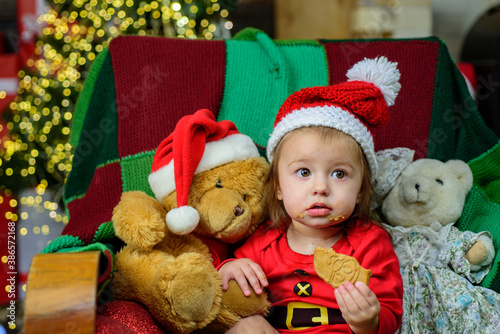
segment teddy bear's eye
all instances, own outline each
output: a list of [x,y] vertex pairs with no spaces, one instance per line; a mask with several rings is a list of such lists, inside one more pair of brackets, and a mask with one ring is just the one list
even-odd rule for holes
[[217,188],[223,188],[222,184],[221,186],[221,182],[219,179],[215,186]]
[[247,195],[245,194],[241,197],[243,197],[243,201],[246,201]]
[[436,179],[436,182],[441,185],[443,185],[443,181],[440,179]]

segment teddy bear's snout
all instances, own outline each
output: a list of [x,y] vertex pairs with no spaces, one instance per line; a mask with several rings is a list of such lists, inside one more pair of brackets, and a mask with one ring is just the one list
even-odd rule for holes
[[420,186],[417,182],[417,184],[407,186],[402,188],[401,190],[402,198],[406,201],[404,202],[410,203],[419,202],[417,201],[421,200],[419,192],[420,188]]
[[416,203],[425,204],[434,201],[434,197],[438,194],[433,192],[434,182],[430,179],[419,177],[410,177],[404,181],[401,186],[401,194],[405,202],[410,203]]

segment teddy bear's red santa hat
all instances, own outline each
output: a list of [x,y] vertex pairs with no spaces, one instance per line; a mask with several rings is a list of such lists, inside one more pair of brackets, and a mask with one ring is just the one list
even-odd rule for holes
[[160,143],[153,159],[152,170],[148,178],[150,186],[158,201],[161,201],[175,190],[177,198],[177,208],[168,211],[166,219],[169,230],[177,234],[187,234],[196,228],[199,220],[199,213],[192,207],[188,206],[189,192],[194,175],[231,162],[260,156],[257,148],[251,138],[238,132],[237,128],[233,122],[225,120],[217,122],[213,113],[206,109],[202,109],[191,115],[185,116],[179,120],[174,131]]

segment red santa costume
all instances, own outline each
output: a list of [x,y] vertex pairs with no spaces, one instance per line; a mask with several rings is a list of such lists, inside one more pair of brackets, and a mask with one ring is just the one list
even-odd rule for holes
[[[301,333],[350,333],[350,329],[342,317],[334,293],[334,288],[317,275],[314,269],[313,255],[305,255],[294,252],[288,245],[285,234],[276,229],[270,229],[268,224],[263,224],[235,253],[235,258],[248,258],[259,264],[265,273],[269,283],[267,290],[273,307],[267,319],[280,333],[296,333],[296,329],[302,329]],[[331,247],[337,252],[355,257],[363,268],[370,269],[372,274],[368,287],[375,293],[381,306],[378,334],[394,333],[401,323],[403,289],[398,260],[394,252],[387,232],[375,225],[362,222],[354,223],[347,233]]]

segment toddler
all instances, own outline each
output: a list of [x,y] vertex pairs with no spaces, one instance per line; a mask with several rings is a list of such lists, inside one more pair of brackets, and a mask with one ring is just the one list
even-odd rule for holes
[[[253,332],[266,333],[295,333],[297,329],[302,333],[394,333],[401,324],[403,290],[398,261],[387,233],[372,216],[373,183],[377,174],[377,166],[371,129],[385,124],[388,119],[388,106],[393,104],[400,88],[397,64],[382,58],[366,59],[355,65],[347,74],[349,81],[338,85],[306,88],[291,95],[284,103],[278,113],[267,148],[267,154],[270,165],[268,180],[271,192],[270,213],[272,221],[262,225],[235,253],[236,258],[223,263],[219,270],[225,290],[229,279],[235,279],[246,295],[250,294],[249,285],[259,294],[267,287],[272,308],[267,319],[257,316],[242,319],[230,332],[258,326]],[[336,289],[319,277],[314,268],[314,252],[317,247],[331,248],[337,252],[355,257],[362,267],[371,270],[370,284],[347,282]]]

